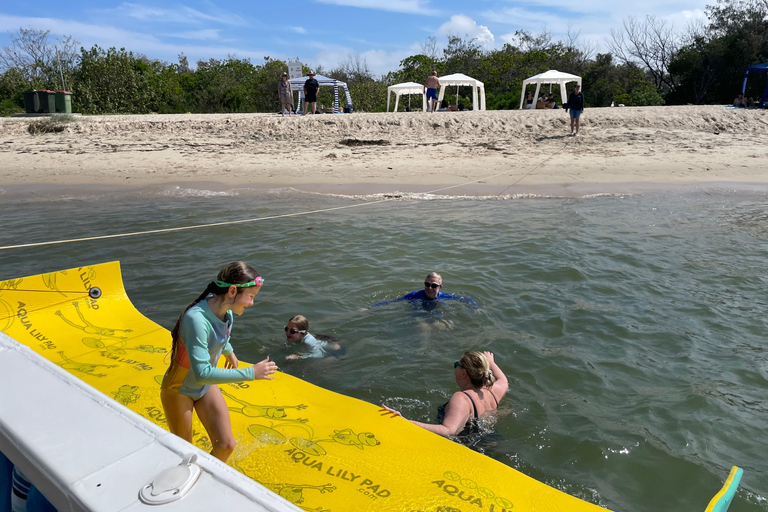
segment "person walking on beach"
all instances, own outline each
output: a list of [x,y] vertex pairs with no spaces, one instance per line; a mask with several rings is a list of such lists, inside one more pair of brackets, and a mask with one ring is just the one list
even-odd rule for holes
[[278,90],[281,106],[281,114],[285,115],[286,109],[290,115],[292,112],[293,93],[291,84],[288,78],[287,73],[283,72],[279,83],[278,84]]
[[305,81],[303,89],[304,89],[305,100],[304,105],[304,113],[306,116],[307,112],[308,104],[311,103],[312,105],[312,109],[311,113],[315,114],[316,110],[317,94],[319,88],[319,84],[315,78],[315,73],[311,70],[308,75],[309,78]]
[[[211,455],[225,462],[234,450],[235,444],[228,407],[218,384],[264,379],[271,380],[278,366],[267,358],[250,367],[238,368],[239,362],[229,341],[233,320],[233,314],[241,315],[246,307],[251,306],[264,281],[254,268],[243,262],[234,262],[225,266],[197,299],[191,303],[181,315],[172,331],[171,363],[164,376],[161,386],[161,400],[169,429],[174,434],[191,443],[193,435],[192,424],[195,411],[207,432],[212,448]],[[217,362],[222,354],[225,359],[224,368],[216,368]]]
[[424,86],[424,90],[429,107],[430,111],[434,113],[436,109],[438,98],[437,93],[437,89],[441,86],[437,74],[436,69],[427,79]]
[[576,84],[573,90],[569,97],[568,102],[565,106],[566,113],[570,110],[570,120],[571,136],[575,136],[578,134],[579,128],[580,117],[584,109],[584,97],[580,90],[580,85]]

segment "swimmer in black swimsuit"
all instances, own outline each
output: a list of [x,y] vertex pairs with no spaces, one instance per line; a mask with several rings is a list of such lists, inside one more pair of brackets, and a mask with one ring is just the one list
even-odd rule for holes
[[[493,354],[489,352],[482,352],[471,351],[465,353],[460,360],[454,362],[454,368],[455,378],[460,390],[452,395],[451,399],[438,409],[438,420],[441,424],[431,424],[410,420],[413,423],[432,432],[445,436],[465,435],[477,430],[477,419],[489,412],[496,410],[499,401],[508,389],[508,381],[505,375],[495,363]],[[395,416],[402,416],[399,412],[383,405],[383,409],[390,412]]]

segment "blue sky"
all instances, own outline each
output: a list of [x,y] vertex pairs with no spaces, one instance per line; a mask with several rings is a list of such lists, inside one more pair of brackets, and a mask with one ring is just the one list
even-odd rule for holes
[[627,16],[643,17],[652,14],[673,24],[676,30],[682,32],[690,21],[703,18],[704,7],[715,0],[648,0],[644,2],[549,0],[539,1],[485,0],[295,0],[246,2],[237,0],[196,0],[185,2],[89,0],[70,0],[66,2],[9,2],[0,7],[0,46],[6,46],[20,27],[50,30],[52,36],[71,35],[84,46],[121,47],[164,61],[175,62],[182,51],[191,63],[212,58],[222,59],[230,55],[260,63],[264,56],[286,60],[298,57],[313,68],[319,64],[329,70],[357,53],[377,76],[396,69],[403,58],[420,52],[421,45],[432,35],[442,46],[448,34],[474,37],[487,48],[500,48],[517,29],[537,33],[545,29],[557,39],[564,39],[567,32],[579,33],[579,41],[605,50],[611,29],[619,29]]

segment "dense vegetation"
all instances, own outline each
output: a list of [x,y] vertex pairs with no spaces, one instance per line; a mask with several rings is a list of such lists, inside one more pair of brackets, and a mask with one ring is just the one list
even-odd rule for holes
[[[422,83],[433,69],[442,75],[460,72],[485,82],[488,109],[511,109],[519,107],[522,80],[551,68],[582,76],[587,106],[678,104],[729,104],[739,91],[745,66],[768,61],[768,0],[717,0],[717,4],[706,7],[707,23],[688,27],[685,33],[676,33],[667,23],[650,15],[644,19],[627,18],[621,29],[611,31],[610,52],[596,53],[593,45],[579,44],[578,36],[555,42],[548,33],[536,35],[519,30],[514,40],[500,49],[484,50],[475,40],[451,36],[443,49],[430,37],[422,46],[422,53],[402,59],[398,69],[376,78],[360,55],[353,55],[333,70],[316,69],[318,73],[347,81],[356,111],[384,111],[387,85],[408,81]],[[0,50],[0,115],[23,111],[23,91],[33,89],[73,90],[73,111],[89,114],[118,113],[148,113],[273,112],[279,108],[276,84],[286,63],[266,57],[258,64],[231,56],[225,60],[199,61],[193,70],[182,53],[176,63],[160,62],[124,49],[82,48],[69,36],[52,41],[47,31],[21,28],[10,45]],[[753,78],[748,85],[747,96],[760,97],[766,81],[765,75]],[[331,106],[331,91],[324,87],[317,102]],[[458,101],[470,105],[472,100],[464,95]]]

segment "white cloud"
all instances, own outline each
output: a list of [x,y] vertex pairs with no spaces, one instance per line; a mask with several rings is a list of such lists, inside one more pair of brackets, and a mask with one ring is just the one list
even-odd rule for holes
[[[610,33],[611,29],[619,31],[623,30],[623,21],[632,16],[641,21],[646,17],[646,4],[629,4],[620,13],[601,0],[592,3],[574,4],[565,0],[549,0],[558,7],[548,7],[549,13],[543,17],[541,13],[541,5],[531,8],[507,6],[501,9],[485,11],[481,15],[483,19],[494,24],[511,27],[511,31],[498,37],[500,42],[509,43],[514,42],[516,30],[523,30],[536,35],[546,31],[550,33],[554,41],[567,40],[569,30],[572,35],[578,35],[577,43],[590,43],[596,47],[598,52],[609,52],[608,43],[611,39]],[[656,17],[672,26],[675,33],[682,34],[690,23],[705,18],[703,11],[699,9],[681,10],[681,2],[656,6],[656,11],[648,7],[647,12],[657,12]],[[659,0],[653,0],[658,4]]]
[[208,58],[224,59],[231,55],[241,58],[248,58],[257,63],[261,62],[265,55],[272,55],[276,52],[221,46],[208,46],[168,43],[164,42],[153,35],[124,30],[111,26],[89,24],[68,20],[11,16],[0,16],[0,32],[15,32],[20,27],[34,27],[40,30],[50,30],[52,36],[70,35],[87,49],[96,44],[103,48],[115,47],[119,48],[123,47],[135,54],[143,54],[153,59],[175,61],[178,54],[183,53],[188,56],[190,62]]
[[216,40],[220,38],[219,29],[208,29],[204,30],[197,30],[178,33],[169,34],[170,37],[185,39],[196,40]]
[[451,16],[450,20],[442,24],[438,30],[439,35],[455,35],[462,37],[467,36],[474,39],[483,46],[492,47],[494,42],[494,36],[491,32],[488,27],[482,25],[478,25],[474,20],[462,14]]
[[314,0],[317,2],[327,4],[346,6],[395,12],[436,16],[439,15],[439,11],[428,7],[428,2],[424,0],[329,0]]
[[364,60],[372,74],[376,77],[382,76],[391,71],[398,69],[400,61],[413,54],[409,49],[405,49],[389,52],[381,50],[371,50],[355,53],[354,49],[338,45],[327,45],[319,44],[315,46],[321,49],[311,61],[313,65],[322,65],[324,69],[328,71],[335,68],[341,63],[347,61],[354,56]]
[[307,32],[307,30],[303,27],[297,26],[290,27],[290,28],[297,33],[302,34],[306,34]]
[[125,2],[116,8],[104,10],[101,12],[112,13],[116,13],[122,16],[126,16],[148,22],[194,24],[199,24],[203,22],[215,22],[230,25],[245,25],[244,21],[238,17],[208,14],[185,6],[175,9],[169,9],[147,6],[139,4]]

